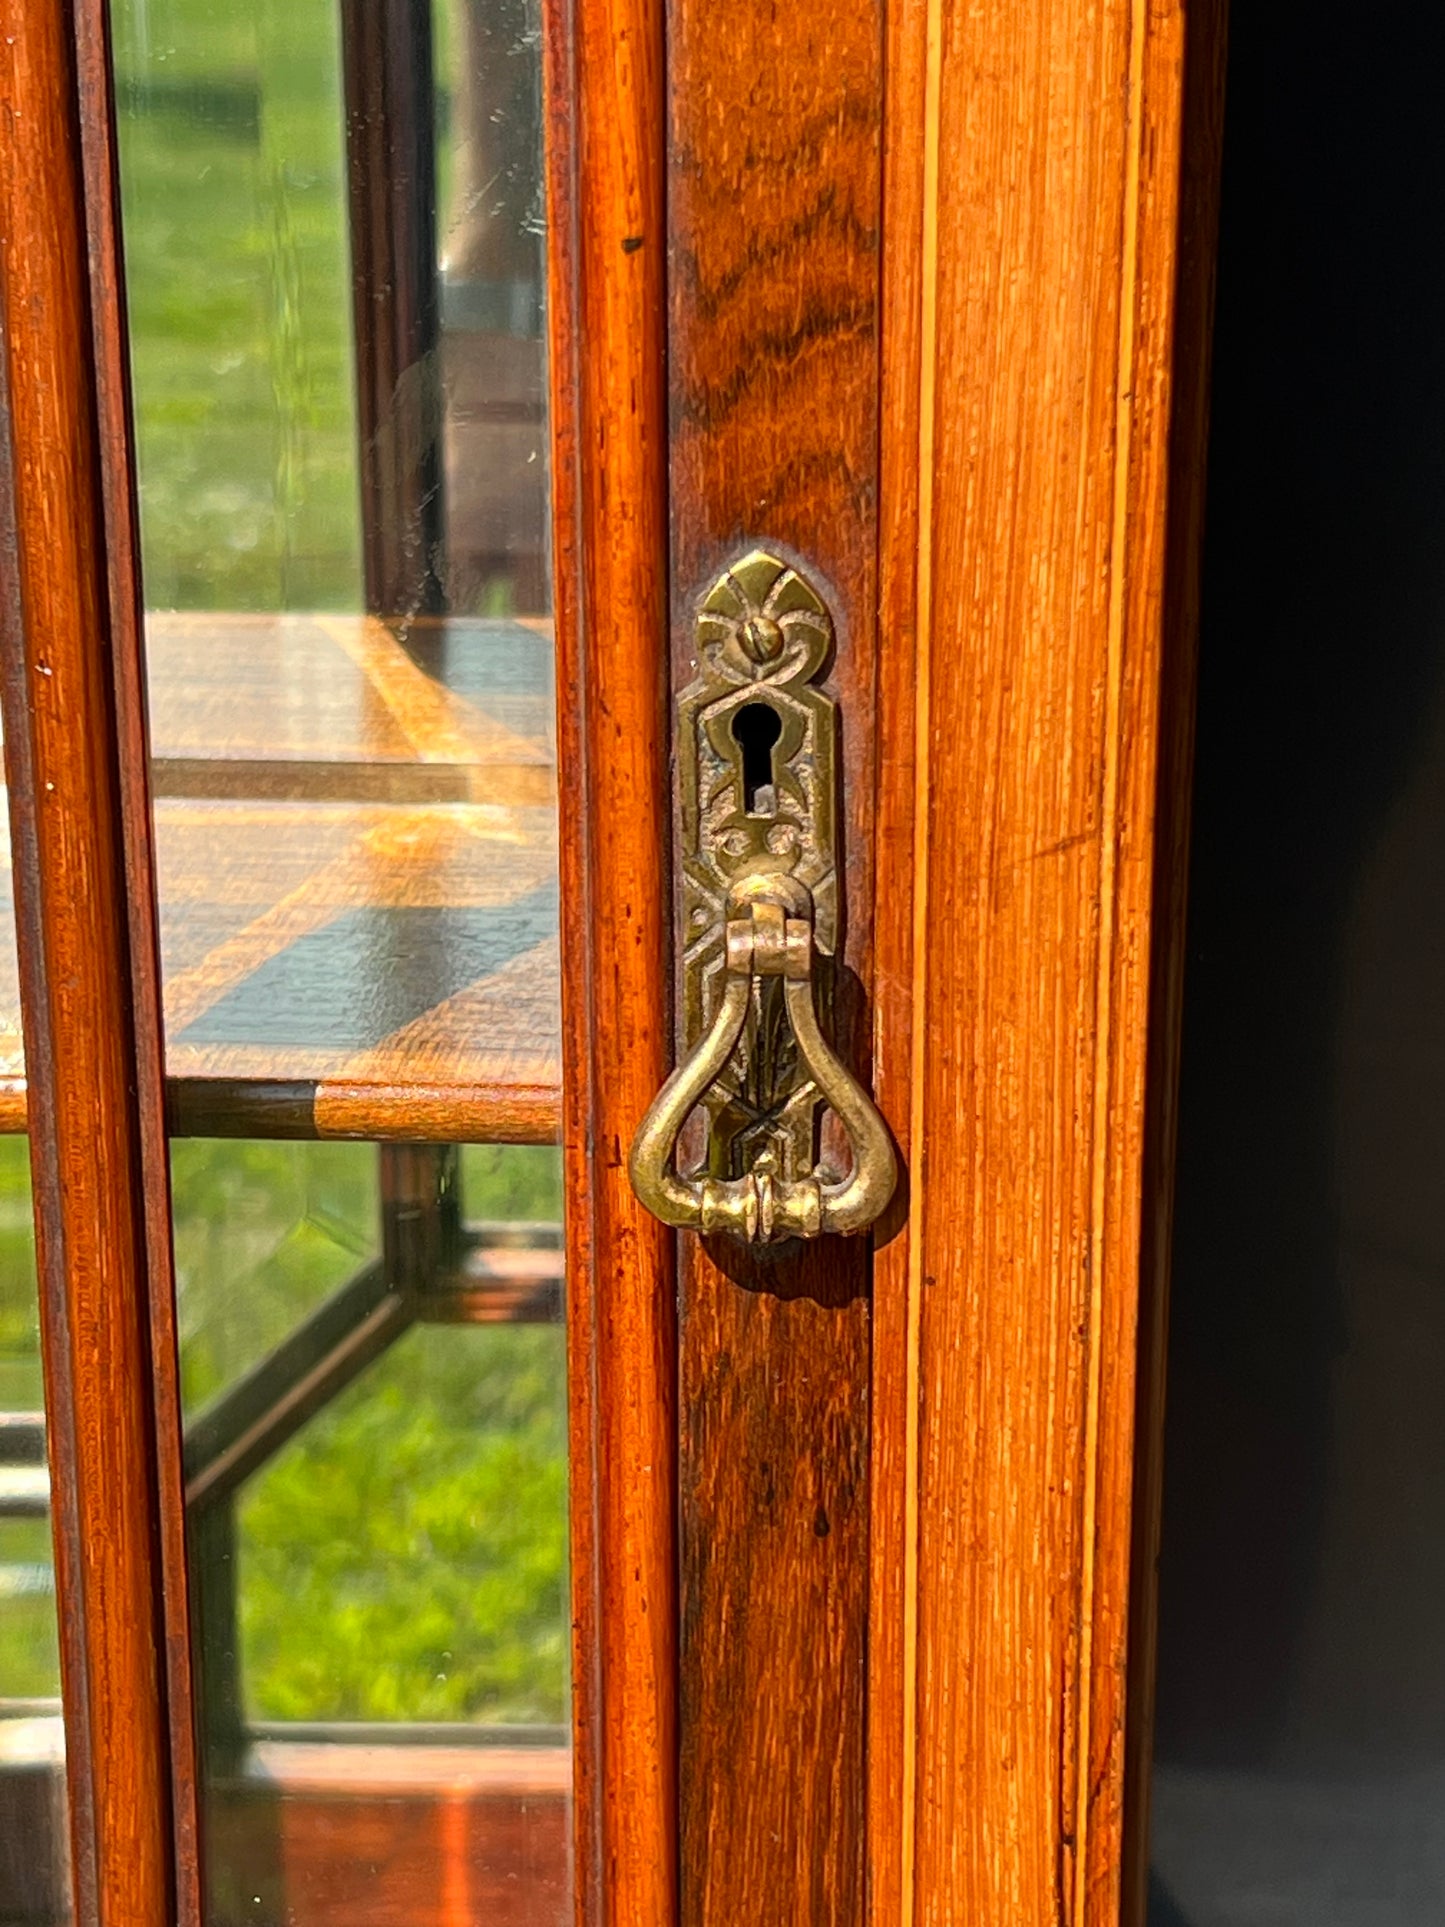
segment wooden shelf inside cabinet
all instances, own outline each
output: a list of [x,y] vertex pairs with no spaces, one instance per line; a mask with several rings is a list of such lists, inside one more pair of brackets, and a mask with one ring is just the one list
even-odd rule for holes
[[[550,624],[512,620],[438,619],[395,625],[356,616],[152,615],[147,632],[171,1125],[178,1134],[535,1142],[555,1139],[559,1113],[557,872]],[[25,1129],[25,1098],[8,863],[0,951],[0,1130]]]
[[[490,1927],[562,1927],[572,1919],[568,1877],[568,1812],[572,1781],[571,1752],[556,1729],[534,1729],[543,1743],[508,1743],[485,1728],[432,1729],[396,1723],[384,1728],[332,1726],[323,1738],[305,1738],[308,1728],[278,1728],[255,1738],[240,1769],[213,1782],[207,1816],[219,1876],[210,1915],[221,1924],[247,1918],[258,1904],[270,1919],[288,1914],[287,1900],[301,1901],[310,1927],[440,1927],[459,1919],[483,1918]],[[48,1922],[58,1918],[65,1857],[55,1779],[63,1761],[62,1723],[56,1711],[9,1718],[0,1731],[0,1810],[26,1848],[7,1894],[6,1922]]]
[[[564,1927],[572,1918],[567,1871],[571,1760],[566,1746],[365,1745],[272,1740],[255,1745],[243,1776],[212,1789],[211,1822],[224,1846],[216,1864],[239,1867],[279,1915],[286,1897],[305,1896],[305,1918],[316,1927],[440,1927],[458,1919],[484,1919],[490,1927]],[[241,1918],[255,1896],[247,1890],[227,1918]]]

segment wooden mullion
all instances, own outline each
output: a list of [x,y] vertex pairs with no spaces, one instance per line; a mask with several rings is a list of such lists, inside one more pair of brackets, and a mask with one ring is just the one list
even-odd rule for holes
[[440,613],[444,605],[444,521],[441,437],[442,399],[437,355],[440,331],[436,241],[436,163],[433,94],[431,0],[341,0],[339,17],[345,99],[347,177],[365,601],[372,615],[411,617]]
[[385,1264],[376,1260],[338,1288],[251,1369],[241,1374],[189,1427],[186,1439],[186,1501],[192,1512],[235,1498],[246,1480],[389,1348],[415,1322],[412,1300],[392,1290]]
[[0,669],[9,780],[59,1594],[76,1914],[78,1922],[194,1923],[198,1918],[193,1732],[187,1641],[173,1290],[135,531],[106,31],[100,0],[4,0],[0,92],[6,130],[0,177],[0,286],[5,334],[7,539]]
[[586,1927],[668,1927],[677,1917],[676,1759],[675,1370],[673,1238],[633,1198],[625,1166],[632,1131],[668,1072],[670,910],[668,877],[667,601],[663,11],[659,0],[544,0],[550,414],[554,522],[564,1065],[563,1096],[573,1612],[574,1883],[577,1918]]

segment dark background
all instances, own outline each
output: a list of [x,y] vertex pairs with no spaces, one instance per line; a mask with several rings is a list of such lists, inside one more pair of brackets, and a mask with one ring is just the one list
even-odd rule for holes
[[1152,1927],[1350,1927],[1445,1920],[1445,250],[1445,23],[1430,4],[1298,7],[1237,0],[1231,26],[1209,482],[1166,1446]]

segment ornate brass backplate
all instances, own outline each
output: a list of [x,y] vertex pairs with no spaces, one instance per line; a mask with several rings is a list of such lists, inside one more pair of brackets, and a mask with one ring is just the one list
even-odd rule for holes
[[[700,672],[677,700],[677,747],[681,812],[683,1061],[645,1118],[633,1149],[632,1174],[639,1197],[666,1222],[731,1232],[758,1241],[863,1228],[885,1205],[896,1175],[891,1144],[879,1115],[823,1039],[840,918],[836,847],[837,705],[815,682],[831,654],[832,623],[824,600],[796,566],[756,549],[723,572],[702,598],[695,623]],[[819,1108],[825,1103],[840,1115],[853,1151],[853,1171],[835,1177],[819,1163]],[[705,1114],[707,1144],[700,1168],[686,1178],[676,1174],[677,1139],[695,1106]]]
[[[682,819],[684,936],[682,1006],[688,1044],[703,1036],[718,1006],[726,964],[725,939],[730,893],[744,878],[787,876],[802,884],[812,897],[813,944],[820,958],[832,959],[837,946],[835,703],[810,680],[824,667],[832,646],[832,624],[821,597],[797,571],[764,551],[754,551],[717,579],[700,606],[696,626],[700,674],[678,699],[678,742]],[[737,1177],[771,1150],[780,1176],[790,1181],[813,1169],[817,1085],[802,1065],[783,1010],[781,980],[758,978],[744,1036],[704,1101],[711,1120],[709,1166],[715,1177]],[[821,972],[815,972],[815,994],[830,1002]],[[765,761],[768,782],[748,781]]]

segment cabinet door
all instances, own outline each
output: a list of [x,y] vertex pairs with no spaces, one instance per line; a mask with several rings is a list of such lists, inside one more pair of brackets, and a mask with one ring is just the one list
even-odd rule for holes
[[[37,1222],[61,1705],[31,1697],[16,1745],[42,1791],[12,1913],[107,1923],[1111,1923],[1130,1914],[1128,1690],[1136,1477],[1149,1516],[1152,1358],[1172,1155],[1181,858],[1221,29],[1212,8],[1021,0],[985,18],[911,0],[851,0],[785,16],[765,0],[0,0],[6,513],[3,692],[19,990],[7,1010],[0,1122],[29,1129]],[[739,1027],[665,1165],[700,1229],[641,1183],[628,1152],[676,1064],[695,1063],[741,971]],[[69,1893],[34,1874],[63,1723]],[[817,1201],[887,1162],[869,1207],[833,1233]]]

